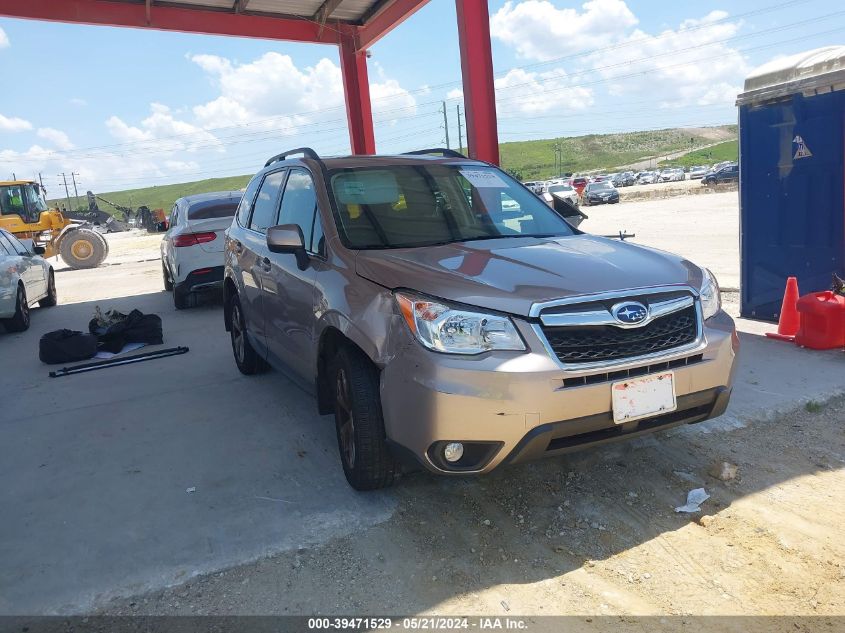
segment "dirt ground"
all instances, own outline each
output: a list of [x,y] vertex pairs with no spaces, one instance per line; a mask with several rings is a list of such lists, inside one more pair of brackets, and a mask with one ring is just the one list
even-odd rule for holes
[[[409,475],[396,487],[400,508],[389,521],[363,532],[311,549],[303,549],[189,581],[180,586],[111,603],[102,612],[120,614],[332,614],[417,613],[509,615],[672,615],[845,615],[845,543],[841,537],[845,513],[845,398],[810,406],[774,421],[755,423],[729,433],[712,433],[694,426],[633,442],[506,469],[482,479],[445,479],[422,474]],[[675,513],[689,490],[702,486],[711,495],[697,514]],[[723,460],[738,467],[735,478],[724,481],[707,472]]]

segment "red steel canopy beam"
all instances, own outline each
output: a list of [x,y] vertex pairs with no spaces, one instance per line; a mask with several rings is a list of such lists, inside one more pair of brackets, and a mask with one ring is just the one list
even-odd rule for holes
[[499,165],[499,153],[492,55],[487,0],[456,0],[458,25],[469,155],[474,158]]
[[188,8],[172,6],[152,6],[148,18],[146,3],[117,2],[105,0],[0,0],[0,15],[9,17],[84,24],[142,28],[197,33],[260,38],[315,43],[337,44],[337,34],[331,29],[320,30],[319,25],[307,20],[290,17],[278,17],[211,10],[202,8]]
[[358,40],[357,45],[359,50],[363,50],[369,47],[403,22],[430,0],[392,0],[387,4],[362,26],[358,28]]
[[375,142],[367,66],[366,50],[361,50],[357,45],[354,28],[341,30],[340,59],[346,106],[351,149],[353,154],[375,154]]

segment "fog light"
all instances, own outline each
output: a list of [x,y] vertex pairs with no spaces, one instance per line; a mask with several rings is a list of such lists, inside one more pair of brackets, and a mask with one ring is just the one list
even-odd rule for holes
[[446,461],[454,463],[460,460],[464,452],[464,448],[462,444],[458,442],[447,443],[444,449],[444,457]]

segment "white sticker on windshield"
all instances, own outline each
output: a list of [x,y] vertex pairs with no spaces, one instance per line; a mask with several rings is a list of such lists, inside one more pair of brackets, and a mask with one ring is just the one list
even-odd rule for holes
[[365,186],[363,182],[350,180],[347,180],[343,183],[345,192],[349,196],[363,196],[365,192]]
[[494,170],[483,170],[461,169],[460,172],[473,187],[480,188],[506,188],[509,186],[499,176]]

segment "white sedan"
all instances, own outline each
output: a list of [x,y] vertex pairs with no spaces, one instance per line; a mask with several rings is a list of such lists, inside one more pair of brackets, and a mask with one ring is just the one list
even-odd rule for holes
[[166,290],[173,291],[174,306],[179,310],[196,305],[197,293],[221,287],[223,283],[225,229],[229,228],[242,196],[242,191],[225,191],[186,196],[176,201],[171,212],[168,229],[161,242],[161,255],[164,286]]
[[569,184],[558,184],[550,185],[545,193],[542,194],[543,200],[550,206],[554,207],[554,199],[556,198],[567,202],[576,208],[580,207],[580,198],[576,190]]
[[5,230],[0,229],[0,319],[7,331],[18,332],[28,329],[30,322],[30,307],[36,303],[43,307],[55,306],[57,301],[54,272],[52,266],[40,256],[44,253],[43,247],[29,247]]

